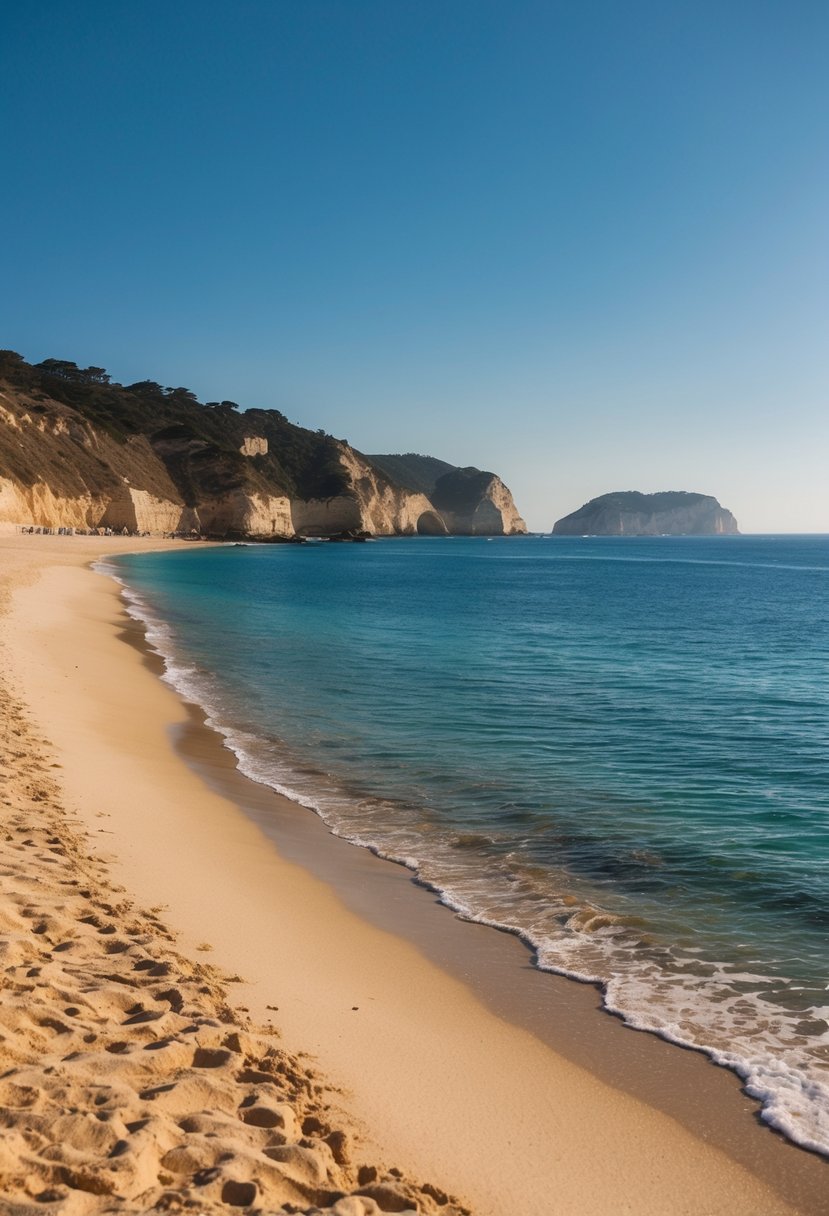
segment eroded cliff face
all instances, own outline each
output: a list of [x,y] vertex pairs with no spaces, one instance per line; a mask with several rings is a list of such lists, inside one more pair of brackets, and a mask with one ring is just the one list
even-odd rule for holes
[[[276,411],[252,410],[240,416],[227,401],[216,408],[201,406],[187,390],[165,390],[149,381],[125,388],[88,377],[101,370],[62,365],[67,382],[9,352],[0,352],[0,375],[5,362],[7,380],[0,383],[0,527],[29,526],[159,533],[192,532],[215,537],[289,538],[295,536],[324,536],[349,531],[379,535],[509,534],[527,531],[508,490],[497,476],[474,469],[458,469],[429,457],[413,458],[424,465],[419,485],[406,485],[345,442],[294,426]],[[412,458],[392,458],[410,469]]]
[[446,527],[426,497],[386,483],[380,475],[352,449],[344,445],[342,455],[342,466],[352,480],[348,493],[327,499],[295,500],[290,504],[295,531],[302,536],[323,536],[345,531],[367,532],[378,536],[446,533]]
[[7,530],[17,525],[57,528],[61,527],[85,529],[96,526],[105,511],[107,503],[106,497],[89,494],[74,496],[55,494],[45,482],[37,482],[30,486],[23,486],[9,478],[0,478],[0,524]]
[[109,527],[114,531],[126,530],[131,533],[164,533],[189,530],[193,527],[192,512],[181,504],[157,496],[149,492],[124,484],[122,488],[114,493],[101,516],[97,519],[93,516],[89,521],[89,526]]
[[583,535],[646,536],[669,535],[722,535],[738,533],[738,525],[733,515],[712,496],[686,492],[667,492],[652,494],[633,492],[615,492],[592,500],[578,510],[556,522],[552,532],[557,535]]
[[305,535],[324,535],[347,530],[365,531],[377,535],[513,535],[527,533],[526,525],[518,513],[509,490],[497,475],[471,468],[450,470],[438,479],[429,495],[398,485],[372,460],[343,443],[339,445],[340,462],[351,486],[346,494],[324,500],[293,501],[292,515],[296,532]]
[[179,527],[185,503],[145,436],[135,434],[120,444],[105,430],[94,426],[61,403],[4,387],[0,393],[0,524],[85,529],[100,527],[132,531],[171,531]]
[[438,478],[432,496],[432,501],[438,509],[450,533],[462,535],[518,535],[527,533],[526,524],[517,511],[510,491],[497,475],[475,469],[457,469]]
[[[314,526],[321,535],[325,519],[350,518],[353,522],[343,524],[343,528],[358,529],[377,535],[411,535],[426,530],[427,522],[430,534],[438,534],[446,529],[429,499],[424,494],[414,493],[394,483],[368,460],[348,445],[343,443],[338,445],[341,465],[352,487],[347,497],[331,500],[332,512],[327,511],[319,501],[295,504],[295,518],[302,517],[303,525],[297,527],[297,531],[315,534],[307,529]],[[341,530],[331,527],[330,531]]]
[[223,536],[227,535],[269,538],[279,537],[286,538],[294,534],[291,511],[291,500],[286,496],[271,495],[238,489],[213,499],[202,501],[194,511],[194,529],[208,535]]

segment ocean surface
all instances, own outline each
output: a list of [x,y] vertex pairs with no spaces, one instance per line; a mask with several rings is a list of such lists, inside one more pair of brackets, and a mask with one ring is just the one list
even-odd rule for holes
[[313,808],[340,834],[410,866],[465,917],[513,929],[535,948],[539,967],[602,982],[607,1006],[631,1023],[701,1049],[739,1072],[769,1122],[801,1145],[829,1154],[829,537],[591,538],[392,538],[368,544],[228,547],[125,557],[111,564],[177,690],[203,706],[248,775]]

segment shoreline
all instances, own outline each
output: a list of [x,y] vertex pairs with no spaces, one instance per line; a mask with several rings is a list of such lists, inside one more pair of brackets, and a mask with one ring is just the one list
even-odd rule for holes
[[[382,1211],[416,1211],[428,1216],[470,1216],[468,1209],[431,1183],[414,1182],[395,1168],[369,1163],[338,1095],[302,1054],[286,1052],[270,1016],[256,1024],[236,1001],[240,980],[204,959],[205,942],[181,952],[182,937],[161,918],[162,907],[143,908],[126,888],[114,882],[112,859],[101,856],[95,838],[109,812],[86,805],[87,823],[70,807],[55,750],[32,720],[30,708],[20,699],[19,668],[10,664],[10,650],[21,637],[0,614],[0,784],[4,819],[0,837],[0,1113],[0,1210],[13,1216],[52,1212],[59,1216],[168,1211],[217,1215],[232,1210],[314,1213],[318,1216],[373,1216]],[[89,550],[59,548],[13,549],[1,544],[5,578],[0,583],[0,606],[6,610],[14,588],[38,591],[37,573],[50,567],[85,576]],[[44,605],[51,621],[61,616],[61,604]]]
[[[154,660],[124,612],[115,584],[72,563],[58,553],[42,563],[44,584],[19,595],[12,628],[39,726],[62,750],[66,785],[89,829],[100,831],[89,808],[110,801],[118,878],[141,897],[169,904],[169,919],[192,950],[205,936],[215,945],[211,960],[256,982],[239,988],[257,1020],[270,1005],[265,988],[281,1008],[276,1020],[290,1049],[313,1050],[325,1075],[352,1094],[346,1103],[359,1123],[385,1132],[365,1140],[383,1156],[468,1196],[477,1212],[588,1213],[611,1210],[639,1212],[824,1212],[825,1163],[751,1121],[757,1104],[740,1093],[740,1079],[707,1060],[595,1012],[600,1002],[595,989],[530,967],[529,950],[515,937],[460,920],[398,867],[333,836],[314,814],[242,776],[221,741],[150,669]],[[199,873],[185,885],[177,855],[160,857],[155,842],[160,828],[173,829]],[[92,748],[96,767],[135,781],[114,793],[77,755]],[[129,707],[140,704],[153,720],[136,735],[128,729]],[[203,889],[205,874],[226,892],[232,917]],[[154,800],[162,806],[136,822],[136,810]],[[410,1000],[409,992],[430,993],[430,1004]],[[275,927],[294,940],[273,942]]]
[[[324,881],[350,909],[363,919],[415,945],[420,952],[454,978],[458,977],[495,1016],[527,1031],[564,1058],[672,1118],[698,1138],[719,1148],[794,1202],[812,1202],[820,1212],[826,1157],[795,1143],[760,1117],[762,1102],[745,1094],[743,1081],[734,1070],[716,1063],[707,1053],[635,1027],[605,1007],[601,984],[537,967],[534,948],[517,931],[465,918],[442,900],[441,893],[419,879],[411,869],[337,834],[316,812],[240,771],[236,757],[219,730],[208,725],[203,707],[180,694],[190,719],[175,731],[175,749],[212,789],[241,808],[276,846],[279,854]],[[121,637],[138,651],[149,671],[161,680],[167,667],[163,656],[150,644],[142,618],[130,615]],[[800,1180],[787,1180],[789,1169],[806,1159],[817,1167]]]

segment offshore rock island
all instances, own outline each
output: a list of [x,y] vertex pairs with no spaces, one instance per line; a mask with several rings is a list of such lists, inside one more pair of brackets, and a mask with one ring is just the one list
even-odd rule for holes
[[149,379],[124,386],[113,382],[104,369],[51,358],[33,366],[13,351],[0,351],[0,525],[199,535],[214,538],[283,539],[345,535],[507,535],[527,533],[509,490],[495,474],[414,454],[367,457],[339,438],[292,424],[277,409],[242,409],[233,401],[201,403],[187,388],[166,388]]
[[557,521],[552,528],[553,535],[649,536],[662,535],[735,535],[739,530],[736,520],[730,511],[720,505],[716,498],[698,493],[672,491],[649,494],[628,491],[608,493],[591,500],[576,511]]

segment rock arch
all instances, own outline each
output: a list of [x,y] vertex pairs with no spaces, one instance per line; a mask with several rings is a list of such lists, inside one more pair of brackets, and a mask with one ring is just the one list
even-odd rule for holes
[[447,535],[447,528],[445,522],[437,512],[430,510],[426,510],[420,515],[417,521],[416,530],[419,535]]

